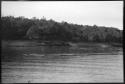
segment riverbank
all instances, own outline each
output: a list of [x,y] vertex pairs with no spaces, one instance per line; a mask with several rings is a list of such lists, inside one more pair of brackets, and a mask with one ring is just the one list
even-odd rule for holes
[[2,40],[2,46],[10,46],[21,47],[30,46],[28,47],[32,46],[30,47],[37,46],[61,46],[76,47],[99,47],[103,48],[112,47],[123,47],[123,44],[121,43],[101,43],[97,42],[99,43],[95,42],[71,42],[57,41],[37,41],[23,40]]

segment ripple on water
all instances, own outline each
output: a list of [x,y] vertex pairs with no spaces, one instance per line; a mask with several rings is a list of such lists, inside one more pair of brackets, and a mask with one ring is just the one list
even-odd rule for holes
[[[56,53],[58,54],[52,53],[40,53],[40,51],[38,48],[38,53],[37,54],[37,50],[35,51],[33,50],[37,49],[36,47],[35,49],[31,50],[32,51],[25,49],[29,52],[24,51],[23,53],[16,54],[18,55],[16,56],[11,57],[17,60],[7,61],[3,61],[2,64],[2,81],[5,83],[23,83],[34,82],[38,83],[43,82],[67,82],[109,82],[123,82],[123,56],[122,54],[106,53],[73,53],[75,52],[69,53]],[[24,48],[20,48],[16,50],[22,51],[20,50]]]

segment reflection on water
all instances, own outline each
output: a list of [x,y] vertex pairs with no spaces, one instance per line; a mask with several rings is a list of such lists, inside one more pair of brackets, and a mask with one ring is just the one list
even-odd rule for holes
[[2,82],[5,83],[17,83],[22,82],[20,83],[34,82],[38,83],[43,82],[61,82],[65,83],[66,82],[123,82],[123,59],[122,50],[116,49],[118,50],[98,49],[100,50],[93,48],[81,48],[61,47],[56,47],[38,46],[36,47],[8,47],[2,48]]

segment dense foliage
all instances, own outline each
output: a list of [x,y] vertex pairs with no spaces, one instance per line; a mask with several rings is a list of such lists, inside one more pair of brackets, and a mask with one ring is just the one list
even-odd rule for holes
[[60,23],[53,20],[47,20],[44,18],[40,19],[36,19],[35,17],[31,19],[26,18],[22,17],[19,17],[7,16],[5,17],[1,17],[2,21],[2,39],[20,39],[43,40],[52,40],[71,41],[76,41],[74,42],[82,41],[101,42],[117,42],[121,43],[123,39],[122,40],[123,35],[122,33],[123,31],[116,28],[100,26],[92,25],[94,26],[85,25],[81,25],[73,24],[65,22],[60,22]]

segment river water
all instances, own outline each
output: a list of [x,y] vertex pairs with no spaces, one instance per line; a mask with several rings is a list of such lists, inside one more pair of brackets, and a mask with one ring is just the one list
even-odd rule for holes
[[50,83],[92,83],[90,82],[95,83],[102,82],[100,83],[111,82],[123,82],[123,53],[121,48],[120,48],[113,50],[105,50],[99,51],[98,49],[94,48],[89,48],[81,47],[83,48],[65,47],[51,47],[47,46],[25,47],[14,47],[10,46],[12,47],[3,47],[2,50],[2,83]]

